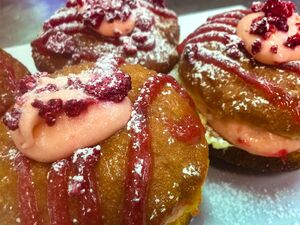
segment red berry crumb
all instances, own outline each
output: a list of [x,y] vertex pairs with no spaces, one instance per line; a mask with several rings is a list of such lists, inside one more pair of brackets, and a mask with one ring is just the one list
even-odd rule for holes
[[270,25],[266,17],[259,17],[254,20],[253,21],[250,28],[250,33],[252,34],[261,35],[265,35],[270,29]]
[[90,95],[95,97],[99,100],[111,101],[116,102],[120,102],[126,97],[128,93],[131,89],[131,80],[130,76],[123,74],[125,73],[119,72],[115,72],[112,76],[104,77],[97,77],[89,82],[85,87],[85,92]]
[[238,59],[241,58],[242,54],[242,53],[239,49],[237,45],[233,45],[233,46],[228,47],[226,51],[226,54],[230,57],[234,59]]
[[300,45],[300,34],[298,33],[294,35],[289,37],[287,40],[284,44],[286,47],[294,49],[296,47]]
[[278,52],[278,46],[277,45],[273,45],[270,49],[270,50],[273,54],[277,54]]
[[51,92],[55,92],[59,90],[57,86],[58,85],[53,84],[49,83],[51,84],[48,84],[44,87],[36,90],[36,93],[41,93],[46,91]]
[[76,117],[80,115],[83,111],[87,110],[87,109],[89,105],[94,103],[95,101],[91,99],[92,100],[86,99],[85,100],[81,99],[79,100],[73,99],[65,102],[63,108],[64,111],[68,117]]
[[295,5],[294,3],[290,1],[274,0],[267,0],[264,4],[262,11],[268,16],[283,17],[287,17],[285,18],[291,17],[295,10]]
[[251,10],[254,12],[258,12],[262,11],[262,9],[264,5],[264,3],[257,1],[258,2],[253,2],[252,7],[251,5]]
[[26,76],[19,81],[19,90],[20,94],[24,94],[31,90],[33,90],[37,85],[36,79],[32,76],[30,75],[28,75]]
[[53,126],[55,123],[58,115],[62,112],[63,108],[63,101],[60,99],[52,99],[45,103],[42,101],[36,99],[32,104],[33,107],[38,109],[39,111],[39,116],[43,118],[46,122],[48,126]]
[[137,49],[136,45],[130,44],[124,44],[124,45],[123,49],[126,55],[129,56],[135,56],[137,53]]
[[260,52],[262,47],[262,43],[258,40],[257,40],[255,41],[254,41],[251,47],[252,47],[251,51],[253,55],[254,55]]
[[287,18],[291,17],[295,10],[295,4],[289,1],[273,0],[268,0],[264,3],[254,3],[251,8],[253,12],[259,12],[261,11],[265,13],[265,16],[254,19],[251,25],[250,33],[262,36],[266,39],[270,37],[277,30],[285,32],[289,31],[289,26],[287,22]]
[[6,113],[3,118],[3,122],[7,127],[8,129],[13,131],[18,129],[19,127],[19,122],[21,114],[21,113],[18,109],[14,108],[11,111]]

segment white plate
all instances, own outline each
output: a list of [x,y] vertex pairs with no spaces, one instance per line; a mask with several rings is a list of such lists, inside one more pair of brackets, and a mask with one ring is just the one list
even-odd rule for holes
[[[191,225],[290,225],[300,225],[300,171],[285,173],[274,175],[248,175],[226,171],[214,168],[210,168],[208,176],[203,192],[203,199],[200,216],[194,219]],[[198,26],[205,21],[208,16],[231,9],[241,8],[241,6],[225,8],[182,16],[178,19],[181,26],[181,40],[190,33]],[[30,45],[24,45],[5,49],[26,65],[32,73],[36,71],[31,55]]]

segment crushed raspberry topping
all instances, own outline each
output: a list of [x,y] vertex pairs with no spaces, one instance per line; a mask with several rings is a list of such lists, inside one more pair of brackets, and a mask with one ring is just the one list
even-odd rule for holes
[[36,93],[40,93],[48,91],[50,92],[54,92],[59,91],[59,87],[58,89],[57,85],[53,84],[47,84],[46,86],[42,88],[38,88],[36,91]]
[[254,55],[260,52],[262,47],[262,43],[258,40],[256,40],[252,45],[252,49],[251,50],[253,55]]
[[95,28],[99,27],[103,20],[105,19],[109,22],[116,20],[126,21],[130,17],[132,9],[136,8],[136,0],[121,0],[117,1],[101,0],[88,0],[84,1],[79,0],[79,1],[67,1],[67,7],[74,7],[76,6],[85,8],[81,13],[85,25]]
[[42,101],[36,99],[32,104],[33,107],[38,109],[39,111],[39,116],[45,120],[48,125],[48,126],[52,126],[55,124],[57,116],[62,112],[63,108],[63,101],[60,99],[50,99],[50,100],[46,102],[42,102]]
[[19,81],[19,90],[21,94],[25,94],[27,92],[34,89],[36,86],[37,85],[36,80],[35,78],[29,75],[26,76]]
[[273,45],[270,50],[271,50],[272,53],[277,54],[278,52],[278,45]]
[[294,35],[290,37],[288,37],[288,38],[285,44],[284,44],[285,46],[293,49],[298,46],[300,45],[300,34],[298,33]]
[[292,16],[295,10],[295,5],[294,3],[290,1],[274,0],[267,0],[264,4],[261,10],[267,15],[265,16],[278,17],[283,17],[287,18]]
[[[89,70],[85,71],[78,75],[71,75],[68,77],[59,77],[57,81],[51,78],[45,78],[44,80],[40,80],[41,74],[28,76],[21,80],[20,85],[20,93],[23,93],[15,107],[11,112],[8,112],[4,118],[4,123],[10,130],[14,130],[18,129],[20,116],[22,115],[22,106],[33,94],[35,100],[31,103],[32,107],[38,109],[38,115],[46,121],[47,125],[52,126],[56,123],[57,117],[63,113],[69,117],[78,117],[82,112],[86,111],[89,106],[100,101],[111,101],[117,103],[122,101],[128,94],[131,89],[131,77],[119,70],[119,67],[124,61],[111,55],[107,55],[102,57],[96,62],[95,67]],[[74,90],[81,92],[82,96],[78,99],[71,99],[63,100],[59,98],[51,98],[51,93],[54,92],[65,91],[71,92]],[[49,100],[39,100],[42,97],[49,96]]]
[[18,129],[19,127],[19,121],[21,114],[21,113],[19,109],[13,108],[11,111],[6,113],[3,118],[3,122],[9,129],[13,131]]
[[79,116],[82,112],[87,110],[88,106],[96,102],[92,99],[84,99],[76,100],[78,99],[73,99],[65,102],[63,108],[64,111],[68,117],[75,117]]
[[131,80],[129,76],[121,72],[117,72],[111,77],[108,76],[104,77],[97,76],[88,83],[85,86],[85,92],[90,95],[95,97],[99,100],[105,100],[117,102],[121,102],[127,94],[131,89]]
[[274,33],[278,30],[279,31],[288,32],[289,27],[287,22],[288,18],[292,16],[295,10],[295,6],[294,3],[287,1],[289,2],[278,0],[267,0],[265,3],[255,2],[251,8],[253,12],[264,12],[266,16],[259,17],[254,20],[251,25],[250,32],[252,34],[260,35],[264,37],[264,39],[269,39],[270,35]]
[[33,90],[37,85],[37,79],[41,77],[47,76],[48,74],[49,73],[42,72],[38,72],[38,73],[31,75],[27,75],[21,79],[19,80],[18,87],[19,90],[18,90],[21,95],[27,93],[29,91]]
[[72,37],[63,32],[59,31],[58,32],[51,36],[50,36],[45,45],[47,49],[52,49],[53,52],[60,54],[71,54],[74,50],[75,47],[76,49],[76,44]]

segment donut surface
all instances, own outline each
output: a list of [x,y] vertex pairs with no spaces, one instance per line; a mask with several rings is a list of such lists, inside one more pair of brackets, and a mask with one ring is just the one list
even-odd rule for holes
[[[75,221],[79,224],[97,224],[101,220],[101,224],[119,225],[123,223],[124,218],[133,219],[126,212],[124,201],[129,191],[124,184],[128,175],[127,170],[130,145],[132,138],[129,134],[131,126],[125,127],[100,144],[101,152],[94,167],[90,167],[93,161],[84,162],[83,175],[88,180],[83,180],[82,186],[71,186],[80,188],[78,190],[70,189],[70,180],[79,181],[76,170],[71,159],[65,159],[52,164],[40,163],[27,159],[19,154],[7,133],[7,129],[1,123],[0,130],[0,212],[2,224],[16,224],[20,222],[24,224],[51,224],[55,221],[59,224],[70,224]],[[144,221],[129,224],[188,224],[190,220],[198,211],[201,188],[207,173],[208,165],[208,151],[202,126],[194,127],[191,134],[189,126],[181,125],[185,129],[176,134],[176,124],[186,118],[193,118],[193,124],[200,124],[197,114],[192,104],[183,97],[184,93],[181,88],[175,90],[169,82],[177,82],[169,76],[169,81],[157,92],[148,92],[155,97],[147,109],[147,115],[146,119],[149,126],[149,134],[151,146],[152,164],[150,168],[151,173],[144,211],[142,207],[135,210],[144,214]],[[144,82],[152,83],[157,78],[156,72],[149,70],[137,65],[123,65],[120,70],[131,76],[132,88],[128,96],[134,103],[141,94],[141,89],[145,88]],[[93,63],[84,63],[79,65],[66,67],[50,76],[56,77],[79,73],[93,67]],[[81,192],[85,186],[90,184],[91,192]],[[97,196],[97,201],[91,201],[90,196]],[[157,85],[165,78],[161,77]],[[142,173],[137,166],[137,173]],[[128,202],[139,201],[132,199]],[[146,196],[140,195],[141,199]],[[29,194],[24,195],[25,191]]]

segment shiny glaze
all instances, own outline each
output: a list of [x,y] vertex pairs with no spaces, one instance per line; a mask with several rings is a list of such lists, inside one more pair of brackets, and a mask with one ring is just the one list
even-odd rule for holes
[[69,160],[63,159],[52,164],[51,168],[48,174],[48,183],[47,190],[48,188],[47,194],[48,198],[47,199],[47,203],[50,220],[52,225],[72,225],[71,217],[70,217],[68,204],[66,204],[68,201],[68,178],[70,170],[70,164]]
[[35,189],[34,184],[32,180],[31,169],[31,164],[29,159],[28,159],[20,153],[19,152],[16,156],[15,161],[15,167],[18,173],[18,197],[19,201],[20,209],[21,220],[23,225],[41,225],[43,224],[41,219],[40,216],[37,204],[35,193]]
[[100,146],[97,147],[84,149],[76,151],[72,158],[73,168],[77,177],[82,177],[82,182],[76,183],[70,183],[71,188],[70,195],[73,196],[77,196],[79,200],[79,210],[78,208],[79,221],[81,225],[102,225],[100,204],[98,195],[97,191],[96,172],[94,169],[99,159],[101,153],[100,150]]

